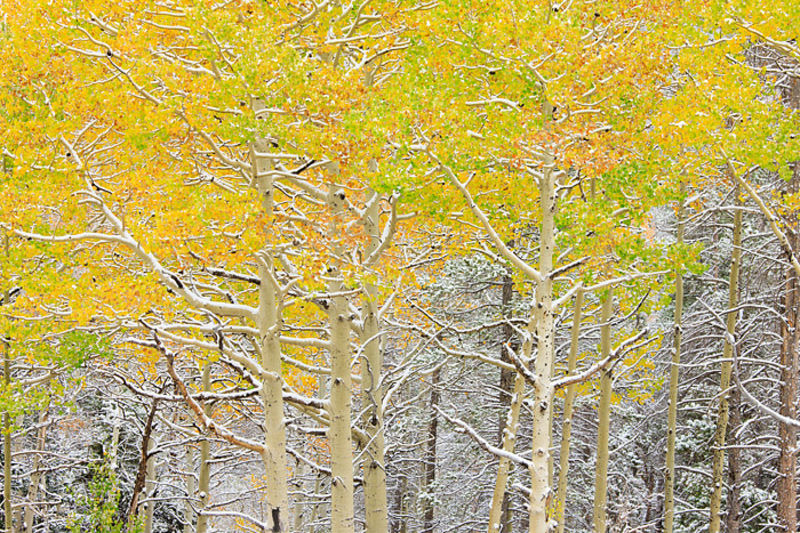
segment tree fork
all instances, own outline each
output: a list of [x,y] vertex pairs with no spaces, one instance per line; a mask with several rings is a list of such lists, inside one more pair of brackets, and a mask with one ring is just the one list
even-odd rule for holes
[[[570,445],[574,401],[577,391],[577,384],[572,384],[567,387],[564,408],[559,463],[558,486],[554,506],[554,517],[558,521],[557,533],[565,533],[565,505],[568,480]],[[577,358],[579,350],[579,342],[584,292],[582,288],[578,288],[575,297],[574,311],[568,360],[568,375],[574,374],[577,364]]]
[[[274,531],[283,532],[291,522],[288,492],[286,441],[286,431],[284,419],[283,386],[280,343],[279,338],[282,324],[280,287],[275,283],[273,251],[266,247],[260,255],[259,268],[259,301],[257,323],[261,340],[262,364],[263,369],[261,395],[264,408],[264,447],[262,455],[267,481],[267,514],[266,521]],[[258,139],[251,144],[252,173],[253,186],[262,194],[262,206],[269,219],[273,219],[273,184],[268,175],[273,161],[263,154],[268,149],[265,139]],[[250,104],[254,113],[260,111],[265,105],[255,97]]]

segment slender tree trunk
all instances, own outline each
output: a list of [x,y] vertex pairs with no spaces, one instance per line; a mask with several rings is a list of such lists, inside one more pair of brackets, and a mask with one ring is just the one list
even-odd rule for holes
[[[311,514],[309,520],[311,524],[315,524],[312,531],[316,532],[320,531],[320,527],[316,523],[317,519],[324,511],[322,508],[322,504],[319,500],[315,500],[311,510]],[[318,472],[315,480],[314,481],[314,495],[321,494],[323,489],[323,483],[322,474]]]
[[741,503],[740,499],[741,487],[741,472],[740,449],[735,446],[739,443],[736,434],[741,425],[740,398],[740,392],[735,386],[731,392],[730,403],[730,423],[728,429],[728,441],[730,448],[728,455],[728,485],[729,489],[726,500],[727,506],[725,533],[741,533]]
[[393,521],[392,526],[392,533],[407,533],[408,529],[408,508],[407,491],[408,481],[407,477],[403,476],[400,482],[395,501],[395,506],[399,516],[397,520]]
[[[331,380],[330,419],[329,437],[331,453],[331,523],[331,533],[353,533],[354,526],[352,436],[351,431],[351,399],[352,395],[350,341],[350,317],[346,298],[341,294],[344,287],[338,259],[342,252],[342,245],[334,244],[334,257],[330,257],[330,264],[328,268],[328,291],[331,295],[328,316],[330,330]],[[337,243],[339,236],[337,232],[344,202],[344,192],[339,187],[331,187],[329,195],[329,204],[331,208],[331,219],[329,236],[331,243]]]
[[[554,517],[558,521],[557,533],[564,533],[565,529],[566,506],[565,508],[568,479],[571,430],[574,402],[577,390],[577,384],[572,384],[567,387],[564,408],[559,463],[559,472],[557,493],[554,505]],[[579,349],[580,332],[584,291],[579,288],[576,294],[574,308],[573,323],[571,333],[570,350],[568,358],[568,375],[574,374],[576,368]]]
[[732,343],[736,330],[736,313],[733,309],[737,306],[739,277],[742,251],[741,247],[742,237],[742,218],[741,203],[739,199],[739,189],[737,186],[735,191],[736,201],[736,210],[734,216],[733,247],[730,276],[726,335],[723,352],[723,361],[721,367],[720,390],[717,424],[715,433],[712,468],[712,490],[710,500],[710,520],[709,533],[719,533],[721,524],[720,510],[721,510],[726,433],[729,415],[729,401],[733,351],[734,347]]
[[[155,447],[155,439],[151,438],[148,447],[148,459],[146,473],[145,492],[146,498],[150,499],[155,496],[156,464],[155,457],[151,455]],[[155,501],[148,501],[145,512],[143,533],[153,533],[153,524],[155,505]]]
[[436,410],[439,404],[439,386],[441,367],[437,367],[433,372],[431,376],[431,393],[430,397],[431,413],[431,418],[428,429],[424,467],[424,490],[429,497],[424,503],[423,520],[423,524],[422,533],[433,533],[434,529],[434,508],[433,495],[435,491],[434,486],[436,479],[436,464],[438,421]]
[[[262,455],[267,481],[267,522],[273,531],[283,532],[291,522],[288,495],[288,483],[286,447],[286,434],[283,403],[280,334],[282,324],[280,287],[276,283],[273,251],[267,247],[259,255],[259,302],[257,324],[261,340],[262,364],[263,369],[261,395],[264,411],[263,431],[265,436],[264,451]],[[273,184],[269,172],[273,163],[268,156],[260,155],[268,152],[267,140],[259,138],[254,141],[251,147],[251,155],[254,185],[262,196],[262,204],[265,212],[270,218],[273,213]],[[256,99],[250,104],[255,113],[263,108],[263,103]]]
[[[383,352],[380,340],[380,326],[378,316],[378,290],[374,283],[367,281],[363,288],[365,294],[362,310],[363,331],[361,340],[363,348],[363,358],[361,362],[361,371],[362,409],[364,413],[363,423],[368,439],[362,465],[365,502],[366,533],[385,533],[388,529],[388,512],[385,464],[385,443],[382,408],[383,396],[381,377],[383,362]],[[380,244],[380,224],[379,201],[372,201],[365,218],[365,229],[370,238],[366,251],[367,258],[377,250]]]
[[[607,515],[606,511],[607,497],[607,481],[609,453],[610,412],[612,388],[612,368],[603,369],[600,380],[600,394],[598,412],[598,427],[597,456],[593,521],[595,533],[605,533],[607,525]],[[610,287],[604,298],[601,316],[601,360],[609,357],[611,353],[611,327],[610,323],[613,313],[613,293]]]
[[[313,524],[312,529],[314,533],[327,533],[327,530],[319,523],[320,517],[326,514],[329,503],[329,499],[319,498],[315,497],[311,509],[308,523]],[[318,386],[316,392],[317,398],[324,402],[328,400],[330,389],[330,377],[326,374],[320,374],[318,377]],[[327,485],[330,481],[330,476],[317,470],[313,483],[313,495],[319,495],[327,491]]]
[[262,366],[264,370],[261,394],[264,407],[264,423],[265,443],[263,458],[267,480],[267,502],[269,515],[267,522],[274,531],[285,531],[290,519],[289,515],[287,461],[286,452],[286,434],[282,390],[281,350],[279,338],[281,326],[280,305],[278,292],[279,288],[274,285],[274,268],[271,256],[266,256],[260,267],[260,279],[259,330],[262,340]]
[[551,438],[550,432],[554,391],[552,383],[552,371],[554,359],[554,321],[552,273],[555,243],[555,222],[556,196],[553,174],[554,158],[549,154],[545,161],[542,175],[540,179],[540,198],[542,213],[540,232],[540,248],[539,271],[543,279],[536,287],[535,304],[532,317],[536,327],[537,351],[533,371],[537,381],[533,388],[532,454],[530,467],[531,483],[529,526],[529,533],[547,533],[549,526],[547,516],[547,500],[550,493],[549,471]]
[[[500,387],[504,394],[501,397],[501,404],[505,407],[504,411],[510,410],[516,378],[516,372],[502,369]],[[509,320],[513,317],[511,306],[514,288],[511,272],[507,272],[503,277],[502,302],[504,319]],[[511,533],[513,525],[510,495],[506,492],[503,496],[502,504],[501,523],[503,533]],[[514,333],[514,329],[510,323],[505,323],[503,327],[503,342],[511,344]],[[501,415],[499,422],[499,442],[503,441],[507,418]],[[501,355],[505,362],[511,362],[508,353],[508,348],[504,345],[501,350]],[[512,431],[516,432],[519,415],[519,407],[514,418],[514,427]],[[512,442],[510,451],[513,452],[514,443]],[[522,384],[523,390],[522,395],[524,391],[524,380]]]
[[[304,511],[306,506],[299,505],[295,503],[293,514],[294,523],[292,531],[308,531],[308,529],[304,527]],[[297,490],[299,491],[303,489],[305,475],[307,470],[306,465],[303,461],[297,459],[295,465],[296,478],[297,480],[295,484]]]
[[[780,413],[787,418],[796,419],[798,414],[798,385],[797,381],[800,368],[798,361],[798,342],[800,342],[800,323],[798,309],[800,305],[800,280],[792,267],[786,268],[783,296],[784,319],[781,323],[782,344],[780,357],[781,369],[780,392]],[[797,438],[797,428],[779,421],[779,431],[780,451],[778,465],[779,476],[777,485],[778,501],[778,519],[784,533],[797,533],[797,482],[796,478],[797,460],[796,456]],[[789,234],[790,244],[794,254],[800,254],[800,227],[796,212],[790,217],[785,217],[784,223],[793,230]],[[791,88],[788,100],[789,108],[800,109],[800,79],[791,78]],[[793,164],[793,174],[789,184],[789,193],[797,193],[800,189],[800,161]]]
[[[509,459],[505,457],[500,457],[498,463],[498,471],[496,476],[494,492],[490,508],[488,529],[489,533],[499,533],[501,525],[510,523],[510,511],[508,517],[504,520],[504,507],[508,501],[506,490],[511,465]],[[511,398],[511,404],[507,413],[503,433],[502,449],[507,452],[513,452],[519,425],[519,418],[522,404],[524,400],[525,379],[520,373],[515,374]]]
[[[37,453],[33,459],[31,481],[28,494],[28,499],[30,504],[25,507],[24,523],[26,533],[33,533],[33,529],[35,517],[35,507],[33,504],[36,500],[41,489],[42,475],[40,471],[41,463],[40,453]],[[37,435],[36,446],[37,452],[42,452],[45,450],[47,429],[48,407],[46,405],[39,414],[38,421],[40,427]]]
[[[200,443],[200,460],[198,480],[198,494],[200,502],[200,512],[198,515],[196,533],[206,533],[208,528],[208,516],[202,513],[206,510],[209,502],[210,472],[210,442],[207,438],[203,438]],[[211,391],[211,363],[207,361],[203,368],[202,375],[202,387],[204,392]],[[212,414],[212,407],[206,402],[204,406],[204,412],[209,418]]]
[[125,521],[128,526],[138,513],[139,500],[139,496],[146,486],[148,477],[148,469],[152,461],[149,452],[152,447],[152,442],[153,422],[158,406],[158,399],[154,399],[147,417],[144,428],[140,453],[140,460],[133,488],[131,500]]
[[186,446],[186,471],[191,474],[187,476],[187,486],[186,490],[187,496],[184,514],[184,526],[183,533],[192,533],[196,530],[194,526],[195,514],[192,505],[191,500],[195,495],[197,491],[197,479],[194,474],[195,468],[195,458],[196,452],[192,446]]
[[[797,278],[792,269],[787,269],[783,295],[785,316],[781,324],[782,342],[780,357],[781,368],[780,393],[780,414],[788,418],[797,419],[797,404],[798,354],[797,350],[800,325],[797,307],[800,303],[800,288]],[[797,533],[797,508],[795,503],[797,498],[796,479],[797,458],[796,460],[797,432],[795,426],[779,422],[779,437],[780,449],[778,463],[777,493],[778,497],[778,518],[783,532],[790,533]]]
[[[499,438],[503,450],[507,452],[513,452],[518,427],[519,415],[524,394],[525,381],[521,375],[512,370],[502,369],[500,377],[500,403],[505,409],[499,423]],[[510,461],[504,457],[500,457],[493,496],[490,506],[488,529],[489,533],[497,533],[501,530],[506,533],[511,531],[511,519],[510,502],[506,489],[510,467]],[[503,316],[507,319],[511,318],[509,308],[513,294],[513,280],[510,274],[505,274],[503,278],[502,304]],[[513,328],[506,323],[503,327],[503,345],[501,349],[501,359],[505,362],[512,363],[505,344],[510,342],[513,335]]]
[[[3,412],[3,451],[4,485],[3,491],[4,503],[4,511],[5,533],[14,533],[13,525],[12,504],[11,506],[12,490],[11,479],[12,473],[11,420],[8,412]],[[4,379],[6,388],[10,387],[11,379],[11,368],[10,339],[4,341],[5,346],[4,355]],[[10,305],[11,300],[10,287],[6,287],[3,303]],[[5,255],[9,256],[9,239],[7,235],[5,238]]]
[[[664,513],[664,533],[672,533],[674,526],[674,495],[675,473],[675,448],[677,424],[677,413],[682,335],[682,317],[684,300],[683,277],[679,270],[676,274],[675,289],[673,348],[670,376],[666,463]],[[685,226],[683,198],[681,199],[677,216],[677,242],[680,246],[684,241]]]
[[[3,412],[3,455],[4,477],[4,490],[3,488],[4,504],[5,533],[14,533],[12,509],[12,486],[11,482],[12,468],[11,418],[8,412]],[[6,387],[10,387],[11,379],[11,364],[10,347],[7,340],[5,345],[4,368],[4,379]],[[6,289],[5,302],[10,302],[10,292]]]

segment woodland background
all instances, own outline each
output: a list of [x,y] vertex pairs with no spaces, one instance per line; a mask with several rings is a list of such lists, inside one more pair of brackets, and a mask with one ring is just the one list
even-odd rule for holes
[[0,335],[2,339],[2,521],[5,533],[262,531],[403,533],[498,532],[797,532],[798,374],[800,283],[800,56],[797,0],[592,0],[380,0],[340,1],[26,0],[0,4]]

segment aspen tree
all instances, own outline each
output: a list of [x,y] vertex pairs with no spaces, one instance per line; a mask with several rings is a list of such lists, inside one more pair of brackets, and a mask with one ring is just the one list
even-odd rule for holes
[[[554,503],[554,507],[558,521],[557,533],[565,532],[566,501],[569,467],[569,459],[571,439],[572,420],[577,384],[572,384],[567,387],[565,399],[559,460],[559,472],[557,492]],[[570,376],[575,372],[579,347],[583,300],[583,287],[576,291],[573,315],[573,323],[571,333],[567,372]]]
[[35,514],[35,503],[39,494],[42,489],[43,473],[39,470],[42,463],[40,455],[45,450],[47,439],[47,422],[49,414],[49,401],[39,413],[38,418],[38,423],[39,427],[36,438],[36,454],[33,459],[32,468],[31,482],[28,493],[28,499],[30,503],[25,507],[24,515],[25,533],[33,533]]
[[[594,533],[605,533],[607,526],[607,485],[609,454],[610,416],[612,387],[612,371],[613,365],[601,370],[600,385],[600,394],[598,404],[598,429],[594,503],[593,512]],[[603,298],[601,318],[601,359],[606,360],[611,355],[611,320],[613,316],[613,290],[609,288]]]
[[[208,516],[202,513],[208,508],[210,496],[209,492],[210,488],[210,467],[211,463],[210,448],[210,443],[209,438],[205,437],[200,440],[199,465],[199,470],[197,487],[199,504],[199,513],[197,513],[197,520],[196,533],[205,533],[208,529]],[[202,369],[201,380],[202,390],[206,392],[211,390],[211,362],[206,362]],[[211,416],[212,412],[211,406],[206,404],[204,410],[206,416]]]
[[351,322],[341,270],[342,245],[337,243],[341,217],[343,213],[345,194],[341,187],[330,185],[328,196],[328,204],[331,214],[331,220],[329,224],[329,238],[334,244],[326,274],[328,297],[328,318],[331,338],[330,345],[331,376],[329,409],[330,417],[330,428],[328,432],[331,452],[331,532],[336,533],[352,533],[355,527],[354,516],[353,491],[354,487],[351,424],[351,404],[352,392],[350,336]]
[[[490,506],[488,533],[498,533],[503,523],[503,509],[506,498],[506,489],[511,465],[509,458],[501,456],[498,460],[498,470],[496,475],[493,495]],[[511,392],[511,403],[506,416],[506,421],[503,429],[502,450],[506,452],[513,452],[514,446],[519,425],[519,417],[525,391],[525,378],[519,373],[515,373],[513,388]]]
[[147,455],[148,453],[145,489],[145,494],[147,499],[144,520],[143,533],[153,533],[153,522],[155,511],[155,502],[154,498],[155,494],[157,474],[157,463],[156,458],[153,454],[158,442],[153,437],[148,444]]
[[[682,271],[676,271],[673,338],[672,358],[670,369],[669,395],[665,482],[664,519],[664,533],[672,533],[674,525],[674,495],[675,473],[675,444],[677,425],[677,411],[679,384],[683,309],[684,299],[683,276]],[[684,200],[681,199],[677,210],[677,242],[679,246],[684,243],[685,224]]]
[[[519,424],[519,417],[525,394],[525,378],[519,373],[511,370],[501,369],[501,389],[506,381],[511,381],[508,392],[504,388],[501,394],[509,394],[507,409],[501,425],[500,439],[502,452],[513,453]],[[501,455],[498,459],[498,469],[496,474],[493,494],[489,510],[488,529],[489,533],[498,533],[501,527],[510,528],[510,511],[508,507],[508,495],[506,491],[511,464],[509,458]],[[508,308],[510,304],[513,288],[513,278],[508,274],[504,274],[503,279],[502,305],[504,318],[509,321]],[[513,356],[509,352],[514,349],[511,345],[511,328],[507,323],[503,328],[503,344],[501,348],[501,353],[505,361],[510,363]],[[531,345],[528,341],[522,348],[523,356],[526,360],[530,358]],[[528,331],[532,330],[532,324],[528,324]]]
[[[740,266],[742,254],[742,212],[738,185],[733,192],[736,198],[736,206],[733,218],[733,247],[730,271],[726,332],[722,357],[720,384],[720,392],[713,451],[710,505],[710,514],[709,533],[719,533],[721,524],[721,513],[726,434],[728,423],[732,365],[736,331],[737,313],[736,308],[738,300]],[[731,167],[728,172],[735,172]]]
[[[363,353],[361,363],[361,396],[363,415],[363,425],[368,439],[362,463],[365,504],[366,528],[367,533],[382,533],[388,531],[388,508],[386,486],[385,444],[382,382],[381,375],[383,364],[383,348],[381,340],[381,326],[379,320],[378,290],[374,282],[368,279],[363,283],[361,344]],[[380,252],[380,196],[373,190],[363,216],[363,222],[369,240],[365,249],[366,257],[370,258]]]
[[184,511],[184,526],[183,533],[193,533],[195,530],[194,524],[195,518],[195,514],[191,500],[193,499],[197,490],[197,477],[195,474],[196,464],[195,466],[196,454],[195,448],[191,445],[185,445],[185,467],[187,472],[186,481],[186,497]]
[[[268,520],[274,531],[285,531],[291,522],[288,492],[288,481],[286,447],[286,431],[284,419],[283,388],[280,336],[282,322],[281,311],[282,302],[281,288],[276,280],[273,253],[267,246],[259,254],[259,303],[257,321],[261,344],[261,365],[263,369],[261,395],[264,408],[264,416],[263,427],[265,444],[262,456],[268,481],[267,488]],[[269,183],[264,184],[264,175],[269,174],[270,164],[268,158],[252,151],[254,180],[262,196],[262,204],[268,217],[272,217],[273,211],[272,189]]]
[[[506,321],[502,328],[501,360],[507,363],[511,363],[508,351],[513,349],[516,343],[512,342],[515,333],[511,322],[513,315],[511,306],[514,292],[514,281],[511,272],[506,272],[502,278],[501,309],[502,315]],[[508,421],[507,413],[513,401],[514,385],[517,375],[512,369],[501,368],[499,385],[500,389],[499,402],[501,406],[501,411],[498,424],[498,442],[503,443],[506,425]],[[500,524],[504,531],[511,531],[513,518],[510,495],[505,492],[501,506]]]
[[[554,340],[555,332],[553,300],[553,282],[552,277],[555,246],[555,222],[556,200],[554,173],[555,162],[552,155],[546,154],[539,182],[541,213],[539,263],[539,274],[541,278],[536,287],[534,308],[532,313],[536,326],[537,352],[533,367],[533,372],[537,381],[533,388],[533,413],[531,473],[531,484],[529,529],[530,533],[546,533],[551,528],[547,518],[547,501],[550,490],[549,474],[551,435],[550,433],[554,390],[551,382],[555,351]],[[544,114],[550,119],[551,111]]]

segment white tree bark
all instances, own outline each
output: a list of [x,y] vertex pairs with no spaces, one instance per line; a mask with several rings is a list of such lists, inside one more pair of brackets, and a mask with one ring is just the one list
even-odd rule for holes
[[[572,384],[568,386],[565,399],[559,462],[559,470],[558,487],[554,506],[555,518],[558,522],[557,533],[563,533],[565,529],[565,506],[568,481],[569,461],[572,420],[574,401],[577,391],[577,384]],[[574,375],[577,364],[577,358],[579,350],[579,341],[584,291],[579,287],[575,297],[573,323],[571,334],[570,352],[568,358],[568,375]]]
[[187,446],[185,459],[186,463],[187,478],[186,489],[187,496],[184,513],[184,526],[183,533],[193,533],[195,530],[194,526],[195,514],[191,501],[197,491],[197,479],[194,474],[195,466],[195,449],[191,446]]
[[[259,255],[259,303],[256,320],[261,342],[262,366],[263,372],[261,376],[261,397],[264,408],[264,450],[262,455],[267,483],[267,514],[266,521],[274,531],[284,532],[291,522],[288,492],[288,470],[286,448],[286,431],[284,419],[283,388],[280,336],[282,324],[281,311],[281,289],[276,280],[273,251],[266,247]],[[257,139],[251,148],[253,183],[262,196],[262,205],[267,215],[272,219],[273,211],[273,184],[269,173],[273,163],[268,157],[256,154],[266,153],[267,143],[262,139]],[[257,99],[250,104],[254,112],[260,111],[264,104]]]
[[[683,302],[684,298],[683,279],[682,275],[679,271],[676,275],[675,290],[674,326],[672,362],[670,373],[666,463],[665,484],[664,519],[664,533],[672,533],[674,526],[674,493],[675,471],[675,448],[677,425],[677,410],[681,351]],[[683,201],[682,200],[678,210],[677,244],[681,245],[684,241],[685,226]]]
[[[612,365],[602,370],[600,381],[600,393],[598,409],[598,424],[597,457],[595,483],[595,492],[593,516],[594,533],[605,533],[607,526],[607,515],[606,511],[607,499],[607,480],[609,457],[610,412],[612,389]],[[609,287],[603,301],[601,317],[601,358],[604,360],[610,357],[611,351],[611,327],[610,323],[613,312],[613,289]]]
[[[353,496],[354,482],[351,425],[351,405],[352,391],[350,341],[351,320],[346,298],[342,294],[344,286],[338,260],[342,246],[334,244],[334,257],[331,257],[327,272],[329,299],[328,315],[330,332],[331,385],[330,400],[330,427],[328,432],[331,454],[331,533],[354,533],[354,511]],[[329,237],[332,244],[337,242],[338,219],[341,215],[344,199],[344,193],[339,187],[331,187],[328,201],[331,213]]]
[[714,443],[712,465],[712,486],[709,505],[710,513],[709,533],[719,533],[721,526],[722,489],[725,454],[725,448],[726,434],[729,416],[729,397],[731,390],[732,361],[734,349],[733,341],[735,337],[737,316],[736,308],[738,301],[738,294],[739,276],[742,253],[742,212],[738,185],[735,190],[736,208],[734,215],[733,249],[730,273],[728,307],[726,323],[727,332],[724,343],[720,382],[720,397]]
[[[196,533],[206,533],[208,528],[208,516],[203,514],[209,502],[210,472],[210,444],[209,439],[205,438],[200,441],[200,460],[198,480],[198,494],[200,502],[200,512],[198,515]],[[203,368],[202,375],[202,387],[204,391],[211,391],[211,383],[210,378],[211,364],[207,362]],[[204,409],[206,416],[211,416],[212,412],[210,406],[206,405]]]
[[[362,463],[366,526],[366,533],[385,533],[388,529],[388,512],[385,464],[385,442],[382,411],[383,395],[381,383],[381,374],[383,363],[383,355],[378,314],[378,290],[374,283],[367,281],[363,288],[364,293],[362,313],[363,329],[361,336],[363,351],[361,370],[362,409],[364,413],[363,426],[369,440],[364,451],[364,459]],[[377,251],[380,244],[380,220],[379,203],[374,195],[365,214],[365,229],[370,239],[365,256],[370,257]]]
[[550,492],[550,460],[552,404],[554,393],[552,382],[552,371],[554,359],[554,318],[552,273],[555,243],[555,221],[556,199],[554,179],[554,158],[549,154],[545,160],[539,186],[541,207],[539,274],[542,280],[537,284],[533,312],[536,322],[536,334],[538,346],[533,369],[536,380],[533,389],[532,453],[530,470],[531,480],[529,533],[547,533],[551,528],[547,515],[547,505]]

